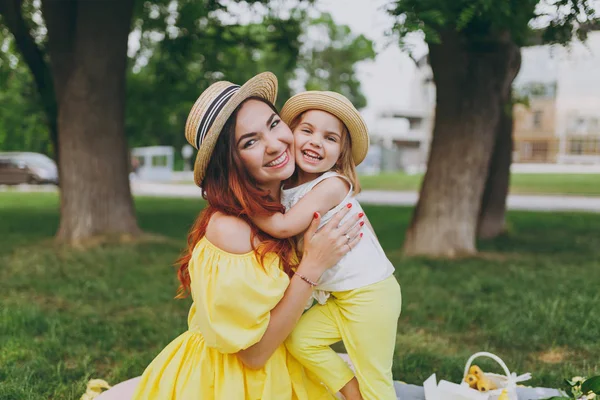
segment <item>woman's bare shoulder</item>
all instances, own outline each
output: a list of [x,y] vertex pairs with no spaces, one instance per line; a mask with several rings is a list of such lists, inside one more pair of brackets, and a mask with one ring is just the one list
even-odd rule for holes
[[252,251],[251,241],[250,243],[251,231],[249,224],[240,218],[216,212],[211,218],[207,227],[206,234],[206,238],[213,244],[219,248],[229,253],[238,254],[244,254]]

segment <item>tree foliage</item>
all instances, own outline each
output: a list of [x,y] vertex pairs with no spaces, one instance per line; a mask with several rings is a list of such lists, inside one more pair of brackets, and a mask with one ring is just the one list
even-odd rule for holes
[[309,28],[317,29],[325,40],[315,46],[308,48],[302,58],[300,65],[308,77],[306,84],[306,90],[329,90],[338,92],[344,95],[359,109],[366,106],[366,99],[363,94],[356,73],[356,63],[366,60],[373,60],[376,54],[373,47],[373,43],[363,35],[353,35],[349,27],[336,25],[330,14],[324,14],[310,22]]
[[440,43],[440,32],[447,30],[456,30],[474,42],[487,40],[501,34],[508,34],[517,45],[524,45],[531,34],[532,27],[531,22],[535,25],[543,25],[542,32],[543,41],[551,43],[568,43],[574,35],[581,39],[585,39],[590,23],[598,19],[593,0],[428,0],[397,0],[390,5],[389,12],[398,19],[394,29],[403,40],[410,32],[421,31],[425,34],[425,40],[430,43]]
[[53,150],[50,141],[46,115],[44,114],[40,97],[30,72],[23,62],[21,61],[14,43],[7,29],[2,24],[0,19],[0,105],[0,151],[11,151],[28,150],[52,155]]
[[[289,82],[294,76],[300,46],[299,39],[302,13],[283,19],[267,16],[259,23],[241,24],[224,24],[217,16],[205,15],[198,18],[189,18],[191,11],[184,8],[181,12],[175,29],[165,26],[156,27],[156,21],[149,17],[139,20],[136,25],[142,32],[141,48],[134,57],[128,83],[127,131],[131,145],[171,144],[179,147],[185,143],[182,131],[189,109],[200,93],[214,81],[225,79],[238,84],[261,72],[269,69],[278,76],[280,84],[278,99],[284,99],[290,95]],[[147,40],[157,32],[172,32],[157,40]],[[193,27],[202,24],[202,32]],[[151,29],[145,24],[150,21]]]
[[[234,18],[224,1],[160,0],[156,1],[136,1],[130,42],[136,44],[130,48],[127,88],[126,131],[129,146],[172,145],[179,149],[185,142],[182,131],[189,109],[201,91],[217,80],[225,79],[236,83],[243,82],[258,73],[267,70],[274,72],[279,79],[278,106],[293,94],[290,83],[306,76],[306,89],[333,90],[343,93],[362,108],[366,103],[353,67],[358,61],[374,58],[373,45],[367,38],[353,35],[347,26],[337,26],[328,14],[312,19],[306,13],[312,1],[300,0],[285,17],[281,17],[269,0],[254,0],[245,5],[250,11]],[[0,78],[0,97],[7,106],[0,109],[0,150],[24,149],[50,153],[51,147],[41,100],[29,71],[14,44],[14,40],[0,19]],[[33,0],[24,0],[23,14],[37,43],[44,52],[46,45],[45,26],[38,6]],[[303,43],[302,39],[307,30],[324,26],[326,38],[318,43]],[[327,78],[322,71],[329,71]]]

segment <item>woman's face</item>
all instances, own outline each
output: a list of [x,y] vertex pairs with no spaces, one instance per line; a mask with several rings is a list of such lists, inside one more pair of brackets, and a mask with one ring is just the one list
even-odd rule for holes
[[295,163],[293,145],[294,139],[291,130],[266,103],[252,99],[245,102],[238,112],[235,130],[235,140],[234,144],[244,167],[260,186],[266,186],[277,184],[289,178],[294,173]]

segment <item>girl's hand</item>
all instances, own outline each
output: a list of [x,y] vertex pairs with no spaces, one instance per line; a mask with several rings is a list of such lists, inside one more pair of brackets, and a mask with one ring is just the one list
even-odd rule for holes
[[318,213],[315,213],[315,217],[304,235],[304,253],[302,261],[299,267],[299,271],[317,281],[324,272],[338,263],[344,255],[354,248],[363,235],[360,231],[364,223],[364,214],[357,214],[356,218],[350,218],[341,225],[339,225],[343,218],[350,212],[351,205],[349,202],[348,206],[339,211],[328,223],[317,232],[321,217]]

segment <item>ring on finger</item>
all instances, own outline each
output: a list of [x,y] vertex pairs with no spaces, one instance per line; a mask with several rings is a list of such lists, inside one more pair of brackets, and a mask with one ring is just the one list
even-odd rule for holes
[[349,243],[351,239],[351,237],[347,234],[343,235],[346,237],[347,241],[347,243]]

